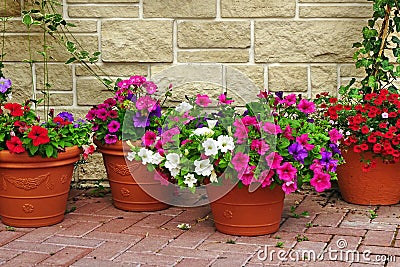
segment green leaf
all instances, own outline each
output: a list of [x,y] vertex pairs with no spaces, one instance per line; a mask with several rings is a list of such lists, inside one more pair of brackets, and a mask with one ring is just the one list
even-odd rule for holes
[[376,80],[375,76],[369,76],[368,81],[368,86],[372,87],[370,88],[375,88],[376,86]]
[[70,64],[76,61],[77,59],[74,57],[72,57],[68,59],[65,63],[66,64]]
[[29,14],[25,14],[22,19],[23,24],[24,24],[29,27],[33,24],[34,20],[33,19]]
[[50,145],[49,144],[46,148],[46,155],[47,157],[51,157],[53,153],[53,147]]

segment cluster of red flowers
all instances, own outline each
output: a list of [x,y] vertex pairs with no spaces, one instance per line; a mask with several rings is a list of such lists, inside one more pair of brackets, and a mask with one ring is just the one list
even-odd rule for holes
[[[330,98],[319,106],[327,111],[323,115],[338,123],[344,134],[343,145],[350,147],[357,153],[369,151],[386,160],[392,161],[396,162],[400,160],[400,103],[399,94],[391,93],[387,89],[382,89],[376,93],[370,93],[363,95],[359,102],[353,105],[344,104],[336,98]],[[369,168],[376,163],[371,160],[364,168]]]

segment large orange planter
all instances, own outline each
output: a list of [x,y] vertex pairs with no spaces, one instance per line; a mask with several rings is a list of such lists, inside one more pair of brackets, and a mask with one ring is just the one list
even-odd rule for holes
[[81,151],[77,146],[65,149],[67,151],[59,153],[57,158],[43,158],[39,156],[30,157],[26,152],[19,154],[12,154],[5,150],[0,152],[0,214],[2,222],[7,225],[18,227],[36,227],[52,225],[61,222],[64,218],[69,190],[74,168],[74,164],[79,160]]
[[[102,145],[97,142],[98,150],[102,153],[104,164],[106,168],[108,178],[111,190],[114,206],[119,209],[129,211],[154,211],[166,209],[170,205],[163,203],[146,192],[162,192],[165,186],[162,186],[159,181],[154,180],[154,175],[148,171],[145,165],[138,161],[127,162],[125,159],[127,152],[124,152],[122,141],[118,141],[116,144],[108,145]],[[162,195],[162,193],[157,193],[156,195]],[[124,150],[128,151],[129,147]]]
[[[276,232],[279,228],[282,214],[285,194],[278,185],[273,189],[260,187],[253,192],[249,192],[248,187],[239,188],[237,185],[232,190],[222,197],[210,203],[216,229],[220,232],[231,235],[250,236],[264,235]],[[207,189],[208,194],[218,194],[218,186],[209,186]]]
[[[361,157],[359,153],[355,153],[351,148],[347,151],[342,151],[346,163],[338,167],[337,171],[339,188],[343,199],[347,202],[360,205],[388,205],[400,203],[400,195],[399,178],[400,164],[384,163],[380,158],[376,158],[377,166],[371,169],[367,172],[362,172],[362,167],[365,163],[361,162]],[[365,153],[363,158],[372,159],[372,153]]]

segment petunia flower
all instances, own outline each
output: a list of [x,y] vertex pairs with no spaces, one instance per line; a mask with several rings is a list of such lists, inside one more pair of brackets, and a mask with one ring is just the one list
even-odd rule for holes
[[210,160],[207,158],[208,159],[200,160],[196,160],[194,161],[195,169],[196,174],[203,176],[210,176],[213,170],[213,166],[214,165],[210,164]]
[[279,167],[278,167],[276,171],[278,175],[279,179],[283,180],[284,181],[291,181],[295,179],[297,173],[297,169],[289,162],[285,162]]
[[314,187],[317,192],[322,192],[325,190],[331,188],[330,175],[322,172],[314,172],[314,176],[313,177],[310,181],[310,184]]
[[224,94],[219,95],[218,100],[219,98],[219,104],[223,104],[228,105],[233,103],[234,101],[235,100],[228,99],[226,95],[226,93],[222,93]]
[[4,106],[4,108],[10,110],[10,115],[15,117],[17,116],[21,116],[25,113],[24,112],[21,105],[17,103],[6,103]]
[[196,99],[195,103],[200,106],[203,107],[207,107],[211,102],[212,104],[212,102],[209,97],[208,95],[204,95],[198,94],[196,95]]
[[135,127],[144,128],[150,125],[150,120],[149,122],[148,116],[143,116],[140,112],[136,112],[132,119]]
[[228,152],[226,151],[230,151],[234,150],[235,146],[233,138],[229,136],[225,135],[221,136],[218,136],[217,142],[217,146],[220,151],[224,153]]
[[112,121],[107,125],[108,129],[108,130],[110,133],[114,133],[118,131],[120,128],[120,123],[117,121],[114,120]]
[[184,176],[185,180],[183,180],[183,183],[187,185],[190,188],[194,187],[197,182],[197,180],[194,175],[195,174],[189,173]]
[[304,164],[304,161],[305,159],[308,155],[308,151],[300,144],[296,142],[294,143],[288,147],[288,151],[290,155],[291,154],[296,161],[298,161],[302,164]]
[[297,185],[296,181],[287,181],[282,184],[282,190],[283,190],[285,194],[290,194],[296,191],[297,189]]
[[34,125],[36,126],[32,126],[31,130],[28,134],[27,137],[31,139],[34,146],[38,146],[42,144],[45,144],[50,142],[50,139],[48,135],[48,130],[45,128],[38,126]]
[[205,150],[204,154],[207,156],[214,156],[218,154],[217,141],[211,138],[207,138],[202,144],[202,146]]
[[142,137],[142,141],[145,146],[148,147],[154,144],[156,140],[157,135],[154,132],[150,131],[146,131],[144,135]]
[[106,144],[114,144],[118,141],[118,137],[116,135],[112,134],[106,134],[104,138]]
[[235,155],[232,159],[232,161],[231,161],[235,169],[235,170],[239,172],[244,170],[247,166],[249,162],[250,159],[249,156],[241,152],[239,152],[235,154]]
[[301,111],[306,114],[314,113],[316,109],[315,104],[312,102],[305,99],[301,99],[298,105],[297,104],[297,108]]
[[9,153],[21,153],[25,152],[25,148],[23,147],[22,142],[17,136],[12,136],[11,139],[6,141],[6,145],[8,150],[11,152]]
[[6,79],[2,77],[0,79],[0,92],[3,93],[4,93],[11,87],[12,83],[10,79]]

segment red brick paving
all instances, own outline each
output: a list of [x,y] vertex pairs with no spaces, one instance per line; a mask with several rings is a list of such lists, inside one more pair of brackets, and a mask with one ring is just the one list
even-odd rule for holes
[[[286,197],[281,226],[277,233],[255,237],[247,237],[226,235],[216,231],[213,224],[210,207],[185,208],[173,207],[163,211],[153,212],[127,212],[113,208],[110,193],[102,198],[90,197],[85,190],[71,190],[68,210],[76,206],[76,211],[66,214],[65,221],[53,226],[38,228],[9,228],[0,222],[0,266],[103,266],[107,267],[122,266],[188,266],[192,267],[201,266],[245,266],[249,267],[276,266],[356,267],[375,266],[395,267],[400,265],[400,204],[389,206],[360,206],[346,203],[341,198],[337,189],[321,194],[300,192]],[[291,259],[308,249],[317,252],[325,248],[325,253],[319,262],[307,257],[299,261]],[[360,260],[344,259],[346,253],[358,253]],[[190,230],[181,230],[176,227],[181,223],[188,223],[192,226]],[[276,253],[264,260],[263,260],[264,251]],[[375,210],[378,216],[371,220],[369,210]],[[335,252],[336,260],[328,256],[328,250]],[[339,242],[345,242],[345,248],[338,250]],[[275,254],[279,251],[284,254],[280,258]],[[282,248],[275,247],[281,242]],[[386,256],[386,261],[380,261]]]

